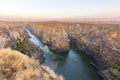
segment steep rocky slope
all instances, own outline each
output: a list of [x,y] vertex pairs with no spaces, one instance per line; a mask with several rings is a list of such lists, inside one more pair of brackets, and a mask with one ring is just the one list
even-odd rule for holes
[[41,24],[37,23],[32,23],[31,26],[34,33],[41,39],[43,43],[48,45],[50,49],[56,52],[67,52],[69,50],[69,46],[68,37],[67,33],[66,33],[64,28],[63,25],[62,25],[58,23],[54,22],[50,23],[52,22],[48,23],[39,23]]
[[[102,66],[106,67],[116,64],[120,64],[120,59],[119,61],[120,54],[119,56],[120,50],[120,39],[119,41],[120,37],[120,26],[116,24],[105,24],[107,25],[103,24],[86,24],[82,25],[80,24],[78,25],[77,23],[77,26],[67,27],[66,30],[68,33],[69,37],[75,39],[77,44],[82,48],[85,49],[92,51],[94,53],[92,53],[93,55],[98,57],[99,61],[102,65]],[[74,31],[73,29],[74,27]]]
[[[97,61],[99,65],[102,69],[101,73],[104,78],[108,80],[120,80],[120,60],[120,25],[119,23],[109,22],[90,22],[72,23],[68,23],[50,22],[46,22],[41,23],[32,23],[31,25],[34,33],[39,37],[40,37],[43,42],[51,46],[54,45],[58,44],[59,46],[59,48],[57,50],[57,46],[54,46],[54,48],[50,48],[54,50],[55,48],[57,51],[60,48],[64,51],[62,48],[64,48],[68,47],[69,43],[68,39],[75,42],[75,43],[79,48],[89,52],[89,54],[93,56]],[[59,33],[61,34],[58,34]],[[63,46],[65,47],[62,47]]]
[[[104,70],[105,68],[105,71],[103,71],[103,76],[107,77],[108,80],[114,80],[112,79],[119,80],[120,80],[120,75],[118,74],[120,74],[119,70],[120,64],[120,39],[119,41],[120,37],[120,25],[118,24],[104,24],[98,23],[90,24],[86,23],[82,23],[80,24],[76,24],[73,26],[68,26],[67,25],[66,30],[68,34],[70,39],[71,38],[74,39],[78,47],[90,52],[91,50],[91,53],[89,54],[91,54],[95,57],[99,64]],[[114,66],[117,66],[117,68],[113,69]]]

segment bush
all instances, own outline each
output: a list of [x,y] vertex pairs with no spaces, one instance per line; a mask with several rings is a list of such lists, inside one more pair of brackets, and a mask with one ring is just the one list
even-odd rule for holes
[[[57,76],[54,72],[47,67],[43,66],[45,65],[40,65],[39,62],[34,59],[32,59],[25,55],[20,53],[20,52],[14,50],[8,49],[0,49],[0,80],[62,80],[64,79],[60,76]],[[53,75],[53,76],[50,75],[54,74]]]

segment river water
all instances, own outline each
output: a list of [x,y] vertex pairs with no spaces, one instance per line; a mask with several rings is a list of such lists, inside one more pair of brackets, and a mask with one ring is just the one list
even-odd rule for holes
[[46,58],[45,61],[44,65],[45,64],[47,66],[48,66],[54,70],[57,74],[62,74],[65,79],[66,80],[100,80],[99,77],[97,73],[97,69],[93,66],[90,63],[90,62],[95,63],[94,60],[95,59],[93,59],[89,56],[84,53],[86,52],[81,51],[73,46],[71,48],[69,52],[67,53],[65,53],[57,54],[53,52],[45,45],[43,45],[43,44],[35,35],[30,32],[30,30],[26,29],[30,37],[30,39],[29,40],[33,42],[36,45],[43,50],[45,58]]

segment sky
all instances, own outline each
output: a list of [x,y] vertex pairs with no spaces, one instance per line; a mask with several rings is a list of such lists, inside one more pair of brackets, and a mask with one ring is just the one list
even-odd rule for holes
[[120,0],[0,0],[0,20],[120,20]]

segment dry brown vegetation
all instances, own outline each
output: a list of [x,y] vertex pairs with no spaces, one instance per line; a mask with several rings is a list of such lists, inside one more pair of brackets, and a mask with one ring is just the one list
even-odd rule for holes
[[40,65],[39,62],[34,59],[29,58],[29,57],[24,55],[17,51],[9,49],[0,49],[0,80],[63,80],[63,77],[62,76],[58,76],[49,68],[43,65]]

